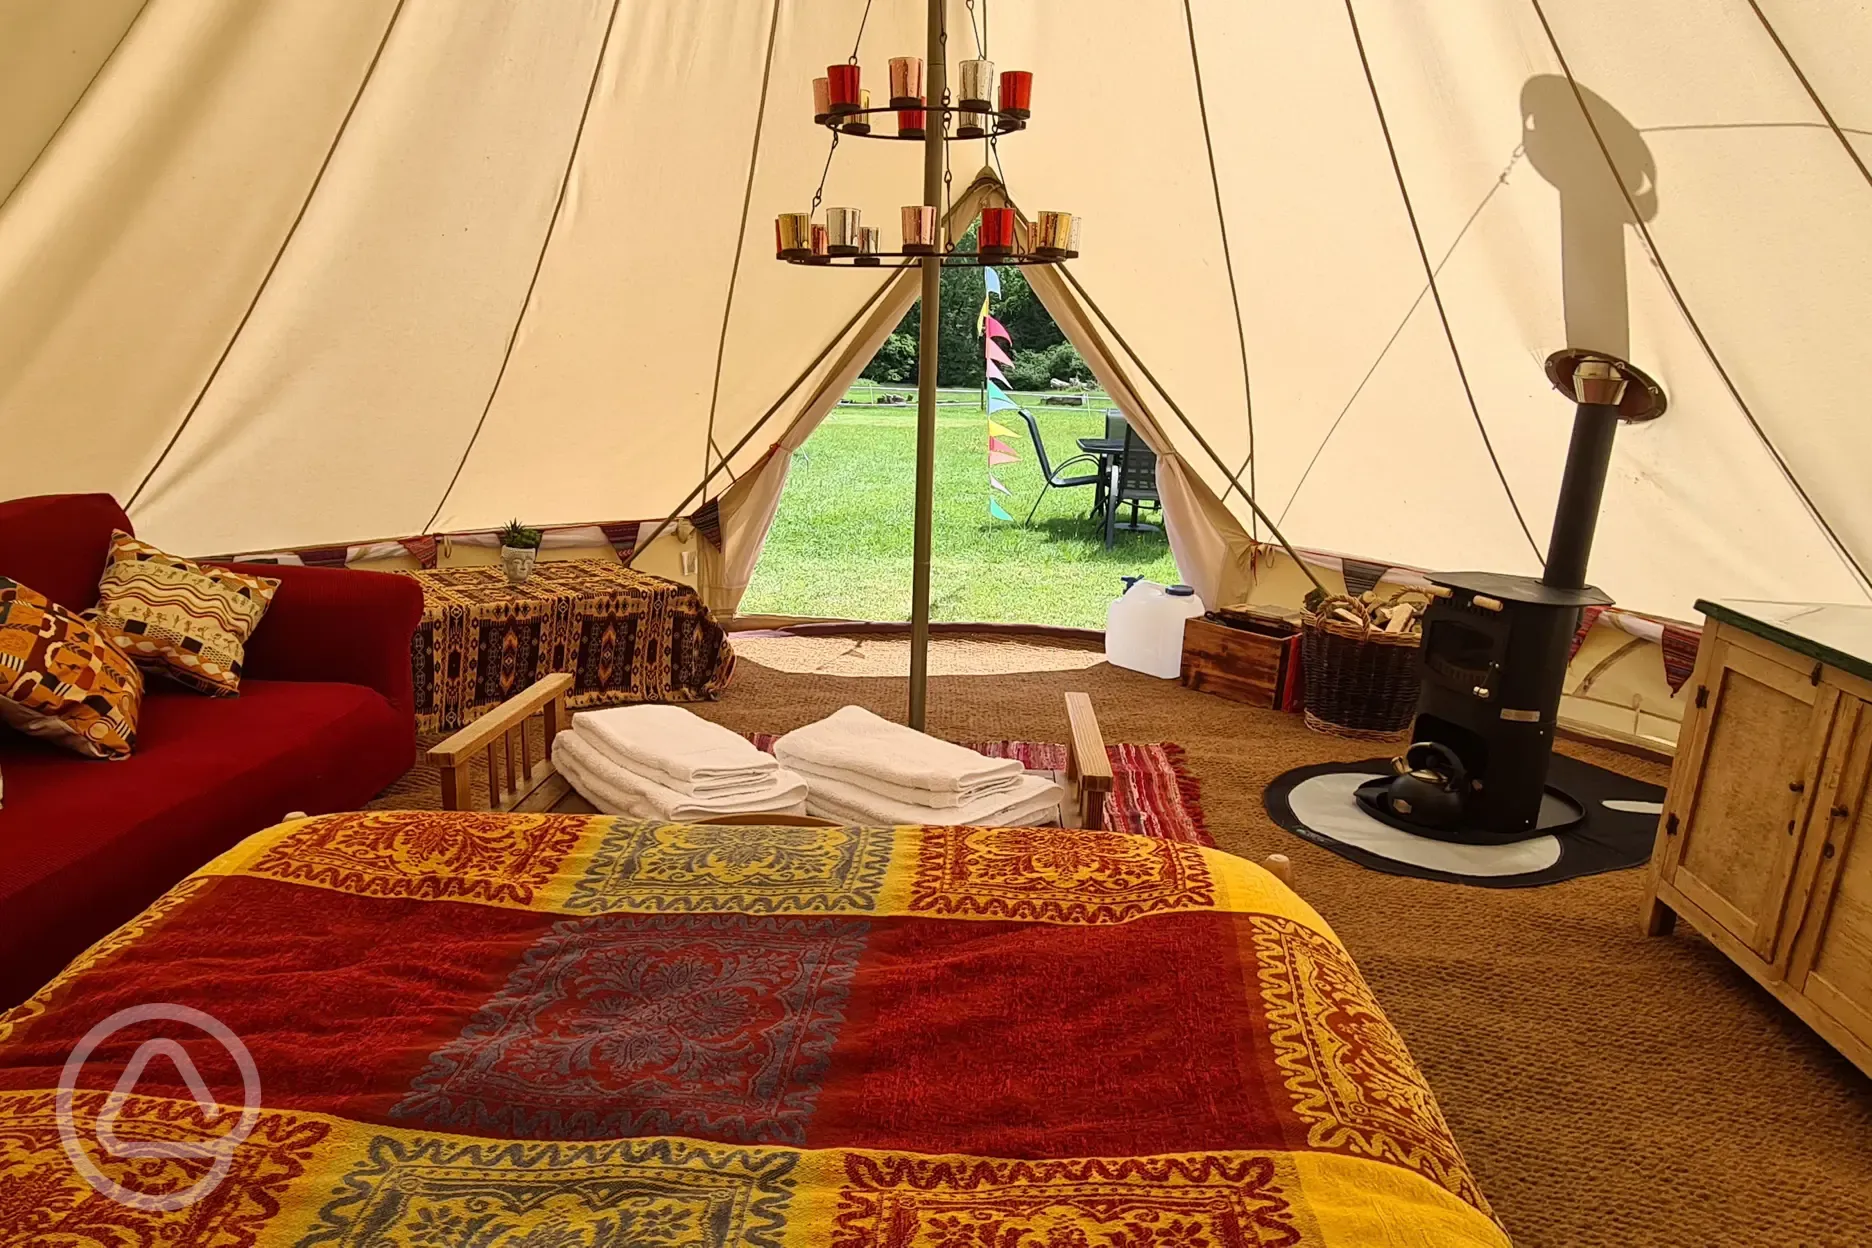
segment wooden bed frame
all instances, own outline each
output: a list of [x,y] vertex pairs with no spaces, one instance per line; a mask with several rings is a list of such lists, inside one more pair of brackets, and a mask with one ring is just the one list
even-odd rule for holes
[[[551,745],[557,733],[569,727],[566,699],[574,680],[571,674],[557,673],[541,679],[430,749],[426,756],[440,768],[443,810],[473,809],[469,767],[476,754],[485,754],[488,810],[506,812],[548,812],[574,791],[551,761]],[[1085,829],[1103,829],[1105,802],[1113,787],[1113,770],[1089,695],[1078,691],[1064,694],[1068,729],[1066,769],[1062,779],[1067,791],[1061,806],[1062,824]],[[718,816],[701,822],[734,825],[836,826],[827,821],[801,816],[753,813]],[[1285,854],[1271,854],[1262,865],[1284,885],[1293,887],[1292,864]],[[534,761],[532,720],[540,719],[538,760]]]

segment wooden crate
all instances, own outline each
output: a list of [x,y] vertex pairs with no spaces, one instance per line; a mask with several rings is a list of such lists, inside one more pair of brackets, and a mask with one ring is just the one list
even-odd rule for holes
[[1206,617],[1185,622],[1180,683],[1189,688],[1254,705],[1289,710],[1300,709],[1300,635],[1278,636],[1219,623]]

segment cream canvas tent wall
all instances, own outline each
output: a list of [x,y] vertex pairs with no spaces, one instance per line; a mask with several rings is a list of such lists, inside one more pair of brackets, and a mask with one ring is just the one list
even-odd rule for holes
[[[1538,571],[1571,412],[1541,376],[1540,360],[1565,344],[1612,349],[1658,376],[1672,397],[1667,417],[1620,432],[1591,575],[1625,606],[1684,619],[1699,595],[1865,602],[1872,549],[1872,428],[1860,397],[1864,331],[1872,319],[1872,16],[1854,0],[1461,0],[1296,4],[1264,0],[1000,0],[989,9],[988,55],[1036,71],[1036,119],[998,152],[1018,205],[1080,211],[1090,224],[1070,276],[1036,270],[1037,290],[1159,453],[1171,535],[1183,574],[1213,599],[1252,593],[1254,543],[1268,536],[1230,480],[1239,477],[1298,544],[1408,566]],[[0,0],[0,493],[110,490],[151,540],[185,552],[247,551],[489,528],[517,513],[544,524],[661,517],[721,496],[722,550],[700,544],[711,598],[731,608],[758,554],[789,458],[914,297],[911,275],[808,271],[772,261],[772,216],[805,207],[826,157],[826,136],[809,122],[809,80],[852,50],[863,0],[489,2],[450,0]],[[846,142],[824,191],[888,224],[919,183],[914,145]],[[921,4],[874,4],[858,52],[875,79],[887,57],[921,49]],[[956,144],[955,216],[967,218],[985,152]],[[984,8],[951,8],[951,59],[973,54]]]

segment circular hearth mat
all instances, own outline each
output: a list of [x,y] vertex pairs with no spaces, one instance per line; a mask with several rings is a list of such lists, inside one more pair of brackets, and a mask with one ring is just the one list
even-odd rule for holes
[[1286,772],[1270,784],[1263,799],[1270,818],[1293,833],[1369,868],[1386,873],[1497,888],[1528,887],[1645,864],[1651,855],[1664,789],[1562,755],[1553,756],[1548,782],[1576,799],[1585,808],[1585,818],[1573,828],[1504,845],[1474,845],[1438,840],[1403,831],[1371,816],[1356,802],[1355,790],[1374,776],[1393,773],[1388,759],[1314,765]]

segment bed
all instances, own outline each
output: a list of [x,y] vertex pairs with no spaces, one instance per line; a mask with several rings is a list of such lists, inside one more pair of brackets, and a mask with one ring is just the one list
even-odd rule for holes
[[[472,1246],[727,1245],[854,1248],[1235,1248],[1242,1245],[1506,1245],[1427,1086],[1339,941],[1304,901],[1258,866],[1210,849],[1119,833],[1067,829],[712,827],[553,814],[378,812],[294,820],[258,834],[191,877],[0,1021],[0,1225],[39,1243]],[[116,1015],[155,1002],[168,1021]]]

